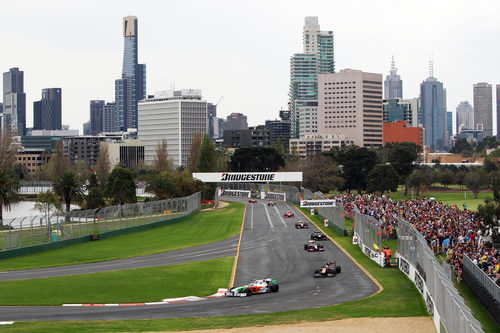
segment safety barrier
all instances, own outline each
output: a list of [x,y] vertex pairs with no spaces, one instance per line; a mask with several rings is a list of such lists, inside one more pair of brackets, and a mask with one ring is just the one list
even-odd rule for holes
[[427,306],[428,311],[431,315],[438,333],[442,331],[451,332],[482,332],[481,324],[473,317],[471,312],[449,278],[449,277],[437,261],[433,252],[428,245],[424,237],[409,223],[401,219],[398,219],[398,245],[399,269],[405,273],[416,286],[422,295]]
[[147,225],[161,221],[169,220],[188,215],[200,209],[201,194],[199,192],[187,197],[149,202],[144,202],[84,211],[58,212],[48,216],[41,215],[2,221],[9,228],[1,233],[5,236],[0,239],[0,246],[1,252],[53,243],[97,235],[124,229]]
[[482,270],[476,265],[472,261],[465,253],[463,256],[462,279],[473,292],[499,325],[500,325],[500,287]]

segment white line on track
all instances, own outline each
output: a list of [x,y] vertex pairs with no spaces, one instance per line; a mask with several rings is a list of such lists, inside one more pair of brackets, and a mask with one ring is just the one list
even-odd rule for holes
[[262,203],[260,204],[264,205],[265,210],[267,217],[268,220],[271,228],[275,228],[274,227],[271,220],[268,209],[266,204]]
[[251,213],[251,225],[250,229],[253,230],[254,218],[254,206],[252,203],[251,208],[252,206]]
[[274,206],[275,209],[278,214],[279,217],[284,226],[287,227],[286,223],[283,218],[276,206]]

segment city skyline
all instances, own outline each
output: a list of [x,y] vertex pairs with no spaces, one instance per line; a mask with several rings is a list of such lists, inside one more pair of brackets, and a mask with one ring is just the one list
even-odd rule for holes
[[[368,1],[354,4],[282,2],[270,4],[258,1],[234,3],[224,1],[169,4],[158,3],[145,8],[123,0],[118,11],[115,5],[99,3],[99,12],[94,11],[96,3],[78,4],[50,1],[51,6],[33,2],[29,5],[6,3],[0,17],[9,30],[4,36],[5,44],[17,46],[3,50],[0,60],[3,73],[16,66],[25,73],[26,111],[28,128],[33,126],[33,102],[39,99],[39,93],[43,88],[57,86],[64,90],[62,123],[82,132],[82,124],[89,120],[89,100],[99,99],[114,101],[114,80],[121,75],[123,51],[122,24],[123,17],[134,14],[140,22],[139,59],[148,65],[147,94],[173,87],[203,89],[205,100],[214,103],[224,96],[217,110],[218,116],[223,118],[234,111],[247,114],[249,125],[263,124],[264,120],[278,118],[278,110],[287,108],[289,80],[289,60],[291,55],[301,50],[303,22],[306,16],[318,16],[322,28],[333,31],[335,38],[335,62],[336,72],[349,67],[388,76],[392,54],[396,58],[398,71],[404,83],[404,98],[418,97],[420,83],[427,77],[429,59],[434,59],[436,77],[446,86],[448,111],[454,111],[454,107],[464,100],[472,101],[472,85],[479,82],[487,82],[495,86],[500,80],[500,69],[493,65],[499,53],[494,41],[500,25],[494,21],[500,7],[494,0],[471,5],[464,1],[422,2],[404,5],[395,1],[384,1],[382,6]],[[258,108],[246,101],[255,100],[256,94],[259,98]],[[49,12],[48,8],[58,6],[58,12]],[[355,18],[344,14],[359,11]],[[245,8],[245,15],[241,15],[241,8]],[[496,113],[492,119],[495,126]]]

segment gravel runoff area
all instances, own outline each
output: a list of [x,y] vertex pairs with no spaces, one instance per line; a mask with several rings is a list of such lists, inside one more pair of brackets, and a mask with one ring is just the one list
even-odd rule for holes
[[303,323],[299,324],[289,325],[264,326],[240,328],[224,329],[204,330],[182,331],[192,333],[277,333],[281,332],[302,333],[310,332],[323,333],[339,332],[352,333],[368,332],[377,333],[398,333],[403,331],[406,333],[419,333],[436,332],[431,316],[427,317],[411,317],[389,318],[353,318],[331,321]]

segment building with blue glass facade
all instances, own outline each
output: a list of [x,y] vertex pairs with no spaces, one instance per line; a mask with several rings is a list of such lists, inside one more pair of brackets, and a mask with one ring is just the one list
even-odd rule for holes
[[422,120],[425,131],[425,145],[429,146],[430,150],[442,152],[445,151],[447,139],[446,136],[446,111],[444,106],[445,100],[443,87],[443,83],[439,82],[431,73],[431,76],[421,83],[420,88],[421,104]]
[[446,115],[447,115],[447,129],[448,137],[453,135],[453,113],[448,111]]
[[417,97],[412,99],[391,99],[383,101],[383,122],[392,122],[404,120],[409,122],[409,127],[415,127],[419,126],[419,115],[420,101]]
[[122,78],[115,81],[115,96],[116,106],[119,116],[119,122],[120,130],[126,131],[130,128],[137,128],[137,119],[138,101],[146,98],[146,64],[138,64],[138,26],[137,17],[133,16],[123,18],[124,55],[123,59]]

